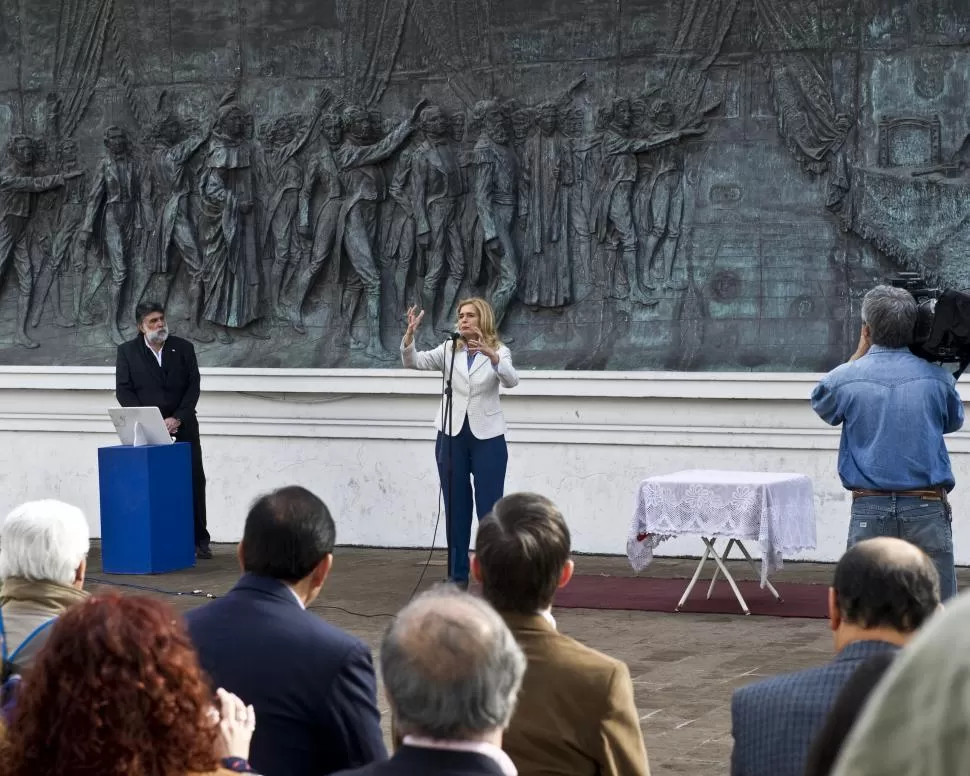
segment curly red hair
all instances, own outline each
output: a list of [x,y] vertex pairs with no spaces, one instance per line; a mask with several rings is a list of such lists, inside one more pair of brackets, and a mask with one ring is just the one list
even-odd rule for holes
[[3,776],[34,776],[38,774],[78,775],[82,774],[175,776],[217,770],[219,759],[216,752],[217,728],[208,716],[213,699],[182,621],[168,605],[150,598],[114,594],[90,598],[61,615],[51,630],[49,640],[26,673],[0,758]]

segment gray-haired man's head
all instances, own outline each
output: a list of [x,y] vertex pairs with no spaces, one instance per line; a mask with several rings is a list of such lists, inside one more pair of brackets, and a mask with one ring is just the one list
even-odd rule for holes
[[402,610],[386,632],[381,649],[381,667],[386,689],[401,734],[429,737],[440,740],[478,740],[505,729],[511,718],[526,666],[525,657],[502,619],[485,601],[451,587],[439,587],[419,596]]
[[912,341],[917,321],[917,304],[912,294],[904,289],[883,285],[879,285],[869,291],[865,296],[862,303],[862,321],[869,329],[871,342],[875,345],[892,348],[900,348],[908,346]]

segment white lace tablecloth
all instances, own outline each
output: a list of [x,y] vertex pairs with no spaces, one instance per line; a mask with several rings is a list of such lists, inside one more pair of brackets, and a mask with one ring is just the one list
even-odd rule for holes
[[781,568],[784,555],[816,547],[816,520],[811,479],[802,474],[703,470],[691,470],[645,479],[639,487],[635,512],[627,543],[628,558],[635,571],[640,571],[653,560],[653,551],[663,540],[680,535],[696,535],[708,538],[720,537],[759,542],[762,556],[761,583],[763,587],[769,574]]

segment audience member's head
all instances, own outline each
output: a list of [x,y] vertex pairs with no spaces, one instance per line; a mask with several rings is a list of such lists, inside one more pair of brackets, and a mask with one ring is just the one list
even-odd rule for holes
[[336,535],[334,522],[326,505],[312,493],[300,486],[287,486],[261,497],[252,505],[246,520],[243,539],[239,547],[240,563],[247,573],[271,578],[290,584],[307,605],[318,595],[332,566],[332,556]]
[[495,504],[492,511],[481,523],[478,530],[472,568],[474,577],[482,583],[485,598],[500,612],[535,614],[549,608],[557,589],[567,584],[573,573],[573,563],[570,559],[570,533],[563,516],[549,499],[533,493],[516,493],[503,498]]
[[833,772],[836,776],[877,776],[894,775],[945,776],[966,773],[970,755],[970,601],[970,595],[964,594],[948,602],[945,610],[934,616],[898,655],[887,673],[877,686],[844,744]]
[[829,617],[837,652],[852,641],[877,639],[901,645],[940,607],[940,589],[939,576],[933,563],[926,554],[912,544],[896,538],[882,537],[865,540],[854,545],[842,556],[836,567],[833,585],[829,593]]
[[381,649],[382,674],[398,732],[405,737],[409,735],[448,741],[485,741],[498,744],[512,716],[526,665],[525,657],[502,618],[486,602],[452,587],[444,586],[420,595],[402,610],[386,632]]
[[877,654],[867,660],[856,670],[840,692],[826,719],[825,723],[815,738],[807,758],[805,776],[829,776],[845,741],[863,710],[870,696],[896,657],[896,652],[886,651]]
[[76,507],[57,500],[41,500],[22,504],[9,513],[0,531],[0,581],[15,578],[36,582],[49,582],[81,589],[83,585],[90,542],[89,526],[83,512]]
[[54,624],[47,643],[25,675],[0,755],[5,776],[108,774],[182,774],[214,771],[219,761],[218,728],[211,716],[213,698],[183,625],[169,605],[147,598],[112,595],[91,598],[68,609]]

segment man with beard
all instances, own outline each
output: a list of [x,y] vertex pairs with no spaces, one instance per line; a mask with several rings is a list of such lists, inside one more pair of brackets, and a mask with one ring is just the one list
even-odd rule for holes
[[122,407],[143,407],[156,406],[160,409],[169,433],[179,442],[189,442],[191,446],[196,556],[207,560],[212,557],[206,525],[205,479],[196,409],[200,394],[200,373],[193,345],[189,341],[169,334],[163,306],[155,302],[144,302],[136,307],[137,337],[117,347],[116,396]]

